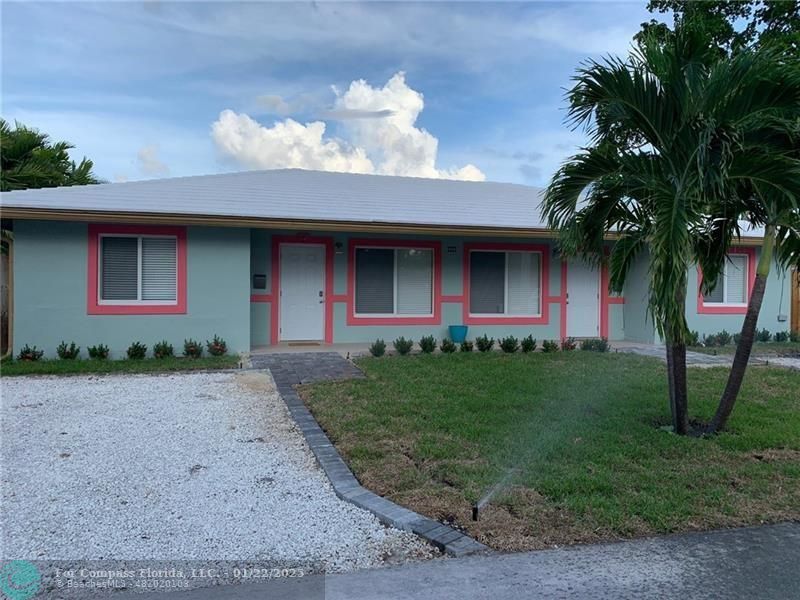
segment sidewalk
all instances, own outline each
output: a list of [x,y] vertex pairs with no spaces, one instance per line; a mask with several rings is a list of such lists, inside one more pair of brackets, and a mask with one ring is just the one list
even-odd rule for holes
[[404,600],[430,598],[441,600],[464,599],[511,600],[522,598],[618,599],[665,598],[785,599],[798,597],[800,586],[800,523],[783,524],[704,533],[684,534],[609,544],[582,546],[556,550],[432,561],[395,568],[364,571],[326,577],[326,600],[352,600],[369,599]]

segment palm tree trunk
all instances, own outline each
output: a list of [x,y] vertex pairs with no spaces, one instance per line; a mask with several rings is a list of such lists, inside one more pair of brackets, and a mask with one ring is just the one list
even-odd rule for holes
[[775,226],[768,225],[765,231],[765,235],[752,292],[748,303],[747,312],[742,326],[740,338],[726,385],[721,397],[715,414],[706,429],[707,433],[716,433],[724,428],[736,402],[741,387],[753,346],[758,319],[774,252],[775,236]]
[[[686,345],[684,340],[679,337],[670,335],[666,341],[667,368],[670,402],[674,433],[681,435],[686,435],[689,429],[688,414],[688,400],[686,366]],[[676,293],[676,302],[685,309],[685,290],[678,289]]]
[[677,435],[686,435],[689,431],[688,408],[687,376],[686,357],[686,343],[682,341],[673,345],[673,363],[675,386],[675,399],[676,417],[674,425],[674,430]]

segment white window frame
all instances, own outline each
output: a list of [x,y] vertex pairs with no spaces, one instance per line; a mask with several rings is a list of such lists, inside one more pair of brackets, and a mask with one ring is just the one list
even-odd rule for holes
[[[176,306],[178,302],[178,266],[179,262],[178,251],[178,240],[176,235],[165,235],[100,233],[98,237],[97,251],[98,255],[98,263],[97,274],[98,278],[97,297],[98,305],[119,306]],[[137,238],[137,299],[106,300],[102,298],[103,270],[103,238]],[[166,238],[175,240],[176,275],[175,280],[175,300],[142,300],[142,242],[143,238]]]
[[[735,307],[739,308],[748,306],[748,302],[727,302],[728,284],[728,269],[733,267],[732,262],[726,258],[723,269],[722,275],[723,301],[719,302],[708,300],[703,295],[703,306],[718,307]],[[739,253],[731,252],[730,256],[739,256],[744,257],[744,275],[743,279],[745,287],[745,296],[749,298],[750,291],[749,289],[750,263],[748,255],[744,253]]]
[[[542,294],[543,275],[542,271],[543,259],[543,252],[535,250],[493,249],[484,249],[476,248],[469,251],[470,255],[468,260],[470,281],[468,290],[469,296],[468,301],[469,317],[484,318],[488,317],[503,318],[536,318],[542,316],[542,305],[544,301]],[[475,252],[484,253],[493,252],[505,254],[506,256],[504,264],[505,269],[504,276],[504,305],[502,313],[473,313],[471,310],[471,297],[472,293],[471,288],[472,284],[471,255]],[[508,253],[514,253],[535,254],[539,255],[539,274],[538,278],[539,300],[539,309],[537,313],[531,314],[508,313],[508,268],[509,264]]]
[[[434,300],[436,275],[435,253],[434,248],[406,246],[381,246],[357,245],[354,250],[353,259],[353,313],[356,318],[432,318],[435,313]],[[358,280],[356,255],[359,249],[380,249],[393,251],[393,313],[357,313],[357,292]],[[429,252],[431,257],[431,313],[397,313],[398,297],[398,275],[397,262],[398,250],[415,250]]]

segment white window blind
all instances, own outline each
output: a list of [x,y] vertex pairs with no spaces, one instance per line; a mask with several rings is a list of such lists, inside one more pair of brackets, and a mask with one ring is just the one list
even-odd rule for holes
[[177,296],[176,282],[177,278],[177,267],[176,240],[172,238],[163,238],[145,237],[141,239],[142,281],[142,301],[175,301]]
[[397,314],[426,315],[432,314],[432,254],[431,250],[399,249],[396,253],[397,287]]
[[724,266],[722,274],[714,290],[704,295],[704,302],[715,304],[746,304],[748,300],[748,256],[740,254],[733,254],[728,257]]
[[100,301],[108,303],[145,303],[168,304],[177,302],[177,241],[175,237],[135,236],[102,236],[100,247]]
[[392,316],[415,315],[433,315],[433,251],[429,249],[385,248],[357,248],[355,260],[355,313],[363,315],[387,315]]
[[507,257],[507,283],[508,293],[507,312],[512,315],[529,315],[538,314],[540,301],[539,294],[539,255],[528,252],[508,252]]
[[535,252],[509,252],[473,251],[470,255],[470,314],[480,315],[534,316],[540,314],[541,298],[540,254]]
[[747,303],[747,256],[739,254],[730,256],[730,262],[726,264],[726,284],[727,302],[743,304]]

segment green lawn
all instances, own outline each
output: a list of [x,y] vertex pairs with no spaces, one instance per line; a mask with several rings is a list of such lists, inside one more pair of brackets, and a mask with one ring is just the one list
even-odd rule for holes
[[150,358],[138,360],[100,360],[84,359],[72,360],[8,361],[3,361],[0,365],[0,375],[5,376],[40,375],[67,375],[97,373],[143,373],[221,369],[238,367],[239,359],[237,355],[215,357],[204,357],[197,359],[178,357],[160,359]]
[[[752,351],[752,356],[775,355],[800,356],[800,342],[755,342]],[[735,345],[731,344],[720,347],[691,347],[687,350],[708,354],[721,355],[731,355],[735,353],[736,349]]]
[[[365,486],[431,517],[455,523],[495,549],[516,550],[668,532],[723,527],[800,518],[800,373],[776,368],[751,367],[727,432],[711,439],[681,438],[659,428],[668,422],[664,364],[635,354],[570,353],[521,355],[482,354],[368,358],[359,361],[367,379],[305,386],[301,391],[311,409]],[[709,419],[728,372],[723,368],[689,370],[692,416]],[[511,485],[475,523],[470,518],[471,504],[510,469],[516,469]]]

